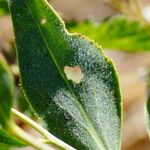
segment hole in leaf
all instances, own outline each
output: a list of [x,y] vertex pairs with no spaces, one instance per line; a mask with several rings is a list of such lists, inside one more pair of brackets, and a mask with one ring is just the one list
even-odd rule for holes
[[64,69],[64,71],[68,80],[70,80],[77,84],[79,84],[83,78],[83,74],[81,69],[79,69],[81,68],[77,66],[73,67],[65,66]]
[[44,17],[41,21],[41,22],[43,25],[46,24],[47,21]]

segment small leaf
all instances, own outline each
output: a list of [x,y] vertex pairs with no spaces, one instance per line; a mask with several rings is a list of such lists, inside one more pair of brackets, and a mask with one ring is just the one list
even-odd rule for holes
[[[66,30],[63,23],[59,17],[49,4],[44,0],[10,0],[9,3],[12,17],[16,40],[16,44],[18,55],[20,71],[21,81],[22,86],[27,97],[32,106],[47,127],[48,130],[58,137],[77,149],[82,150],[116,150],[120,149],[121,112],[121,99],[118,78],[112,62],[104,55],[102,50],[92,42],[86,39],[85,37],[77,35],[70,35]],[[76,75],[80,75],[79,76],[79,81],[75,80]],[[72,73],[76,70],[76,74]]]
[[1,129],[0,130],[0,144],[4,144],[15,147],[22,147],[26,145],[24,144],[15,138],[10,135],[5,131]]
[[8,14],[9,11],[8,6],[7,0],[0,0],[0,16],[4,16],[2,15]]
[[147,101],[145,111],[145,115],[144,113],[145,117],[145,121],[147,129],[147,131],[149,135],[150,138],[150,97]]
[[11,117],[11,110],[13,99],[14,87],[12,74],[10,72],[9,68],[3,59],[0,56],[0,124],[2,124],[2,126],[5,126],[8,120],[9,121]]
[[113,49],[118,50],[122,50],[131,52],[138,51],[150,51],[150,27],[145,26],[140,23],[139,21],[130,19],[124,16],[117,16],[110,18],[100,23],[94,23],[89,21],[79,22],[81,23],[72,22],[68,23],[67,26],[70,32],[75,33],[73,32],[78,32],[87,36],[91,38],[101,45],[105,48]]
[[147,94],[148,92],[147,96],[148,94],[148,99],[146,105],[145,110],[144,114],[145,112],[145,119],[147,130],[150,138],[150,73],[149,71],[148,78],[148,90]]

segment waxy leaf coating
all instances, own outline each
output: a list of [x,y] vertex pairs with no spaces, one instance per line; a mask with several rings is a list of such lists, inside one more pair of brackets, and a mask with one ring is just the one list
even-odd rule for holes
[[[62,21],[49,4],[44,0],[9,0],[9,4],[14,28],[20,71],[21,83],[29,102],[38,115],[43,121],[50,132],[77,149],[82,150],[116,150],[120,149],[121,112],[121,99],[118,79],[113,64],[103,53],[101,49],[92,42],[80,35],[72,35],[67,32]],[[72,68],[77,68],[76,74],[78,74],[81,80],[76,80],[73,73],[71,72],[76,71]],[[65,68],[71,68],[69,71]]]

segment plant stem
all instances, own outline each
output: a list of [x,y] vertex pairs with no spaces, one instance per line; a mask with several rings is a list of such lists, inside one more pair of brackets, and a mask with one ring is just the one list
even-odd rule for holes
[[54,145],[62,149],[67,150],[74,150],[76,149],[72,147],[64,142],[57,138],[53,135],[50,133],[45,129],[31,119],[26,116],[20,112],[12,108],[12,113],[15,115],[21,120],[32,127],[33,128],[46,138],[49,142],[49,143]]
[[28,134],[16,125],[13,123],[11,123],[9,127],[7,127],[8,132],[18,139],[25,143],[26,144],[31,146],[38,150],[53,150],[55,149],[51,148],[48,146],[39,141]]

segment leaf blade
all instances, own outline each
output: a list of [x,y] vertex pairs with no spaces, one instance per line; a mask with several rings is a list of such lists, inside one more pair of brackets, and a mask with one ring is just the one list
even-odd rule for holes
[[[120,144],[121,108],[121,99],[118,79],[112,63],[109,59],[105,57],[102,51],[91,42],[82,37],[75,35],[70,35],[66,31],[62,22],[51,7],[43,0],[38,1],[34,0],[30,1],[11,0],[10,8],[15,32],[21,77],[22,85],[30,103],[46,124],[48,129],[55,135],[64,140],[64,141],[78,149],[109,149],[113,147],[116,149],[120,149]],[[78,85],[67,79],[64,70],[65,66],[75,67],[76,66],[80,68],[83,73],[83,79]],[[112,136],[108,137],[111,130]],[[111,96],[112,100],[108,100]],[[103,121],[103,125],[99,124]],[[107,129],[103,127],[107,125]],[[92,86],[96,87],[93,90]],[[36,100],[41,98],[41,101]],[[112,85],[114,86],[112,91]],[[105,122],[107,118],[107,124]],[[113,107],[109,104],[110,102]],[[100,91],[102,95],[99,94]]]

